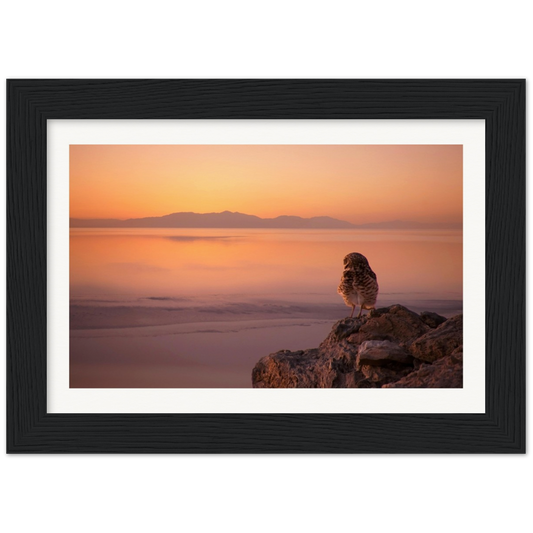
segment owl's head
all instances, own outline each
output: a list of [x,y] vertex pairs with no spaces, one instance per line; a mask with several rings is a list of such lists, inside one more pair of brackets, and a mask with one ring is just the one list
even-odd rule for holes
[[365,256],[359,253],[354,252],[349,254],[344,257],[344,268],[351,268],[357,264],[363,264],[368,266],[369,265],[368,261]]

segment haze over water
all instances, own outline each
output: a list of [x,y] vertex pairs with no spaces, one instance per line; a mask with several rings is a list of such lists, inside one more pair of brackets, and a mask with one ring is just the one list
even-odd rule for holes
[[251,387],[251,369],[260,358],[280,349],[296,350],[316,347],[328,333],[335,321],[350,314],[336,290],[342,270],[342,259],[347,253],[356,251],[365,254],[377,276],[380,287],[377,308],[399,303],[417,311],[427,310],[450,316],[462,311],[462,230],[399,230],[187,229],[107,229],[71,229],[70,248],[71,332],[70,358],[71,387]]

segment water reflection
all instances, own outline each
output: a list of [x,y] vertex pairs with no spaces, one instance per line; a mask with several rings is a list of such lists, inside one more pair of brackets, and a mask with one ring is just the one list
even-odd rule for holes
[[234,234],[229,230],[179,230],[179,234],[174,230],[71,230],[71,298],[100,297],[115,293],[167,297],[171,296],[240,293],[269,294],[273,292],[322,292],[329,301],[337,301],[335,289],[342,267],[342,259],[348,251],[357,251],[367,256],[378,277],[382,293],[422,293],[441,295],[452,292],[460,295],[462,291],[462,242],[460,232],[394,232],[316,231],[312,232],[241,230]]

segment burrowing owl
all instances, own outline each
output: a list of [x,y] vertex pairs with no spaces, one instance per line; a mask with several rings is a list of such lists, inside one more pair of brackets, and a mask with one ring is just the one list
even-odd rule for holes
[[356,305],[360,305],[360,310],[357,318],[360,317],[363,309],[374,309],[379,288],[376,275],[371,268],[366,257],[359,253],[350,253],[344,257],[344,270],[337,291],[343,298],[347,306],[352,307],[350,318],[353,317],[354,310]]

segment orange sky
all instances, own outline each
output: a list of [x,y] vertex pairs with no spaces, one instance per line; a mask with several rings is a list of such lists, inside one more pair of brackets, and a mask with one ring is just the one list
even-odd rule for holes
[[279,215],[316,216],[330,216],[354,223],[377,222],[397,219],[424,222],[462,222],[462,145],[141,145],[70,145],[70,216],[74,218],[132,218],[163,215],[183,211],[204,212],[237,211],[262,217],[274,217]]

